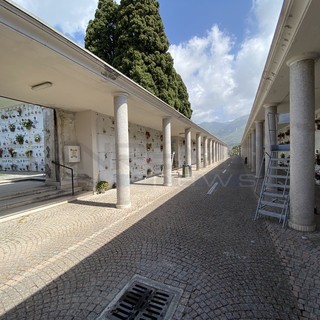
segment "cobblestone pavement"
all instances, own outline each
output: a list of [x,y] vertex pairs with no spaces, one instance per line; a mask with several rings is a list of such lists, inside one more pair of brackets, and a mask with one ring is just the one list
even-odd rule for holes
[[252,221],[257,201],[252,186],[252,177],[244,167],[240,158],[233,157],[219,166],[204,169],[194,173],[194,179],[174,177],[174,187],[161,186],[161,178],[154,177],[132,185],[132,209],[115,210],[116,194],[114,189],[103,195],[88,196],[84,199],[6,221],[0,222],[0,319],[96,319],[135,274],[184,290],[172,319],[320,319],[320,281],[319,277],[320,235],[318,231],[310,234],[281,229],[275,221]]

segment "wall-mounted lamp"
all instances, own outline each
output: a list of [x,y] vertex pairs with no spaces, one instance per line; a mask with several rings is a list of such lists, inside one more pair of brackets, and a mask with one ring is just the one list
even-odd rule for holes
[[44,89],[51,87],[52,87],[53,83],[52,85],[52,82],[45,82],[41,83],[31,86],[31,89],[35,91],[41,90]]

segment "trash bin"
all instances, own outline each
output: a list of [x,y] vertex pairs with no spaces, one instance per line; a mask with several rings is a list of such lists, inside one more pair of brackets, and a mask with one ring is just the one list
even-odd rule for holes
[[191,165],[186,165],[184,162],[182,169],[182,176],[185,177],[191,177],[192,175],[192,169]]
[[247,164],[247,157],[245,157],[245,159],[244,163]]

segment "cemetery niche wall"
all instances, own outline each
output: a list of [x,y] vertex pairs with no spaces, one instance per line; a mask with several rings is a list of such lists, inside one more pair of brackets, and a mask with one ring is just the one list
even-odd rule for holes
[[22,104],[14,106],[0,109],[0,128],[1,132],[0,139],[0,171],[4,171],[21,172],[25,171],[40,172],[45,172],[44,138],[43,133],[43,108],[39,106],[30,104]]
[[[160,174],[162,172],[163,158],[163,139],[162,132],[149,128],[143,127],[137,124],[129,123],[129,159],[130,181],[133,182],[144,179],[149,176]],[[104,180],[113,185],[116,181],[116,164],[115,141],[115,131],[114,118],[100,114],[97,114],[97,142],[99,170],[98,177],[98,181]]]

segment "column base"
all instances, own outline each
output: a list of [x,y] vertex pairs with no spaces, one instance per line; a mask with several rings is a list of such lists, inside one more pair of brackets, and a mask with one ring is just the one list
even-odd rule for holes
[[118,209],[126,209],[131,207],[131,203],[127,204],[117,204],[116,207]]
[[289,228],[299,231],[304,232],[311,232],[315,231],[316,227],[316,224],[308,226],[296,224],[292,222],[289,219],[288,224]]

